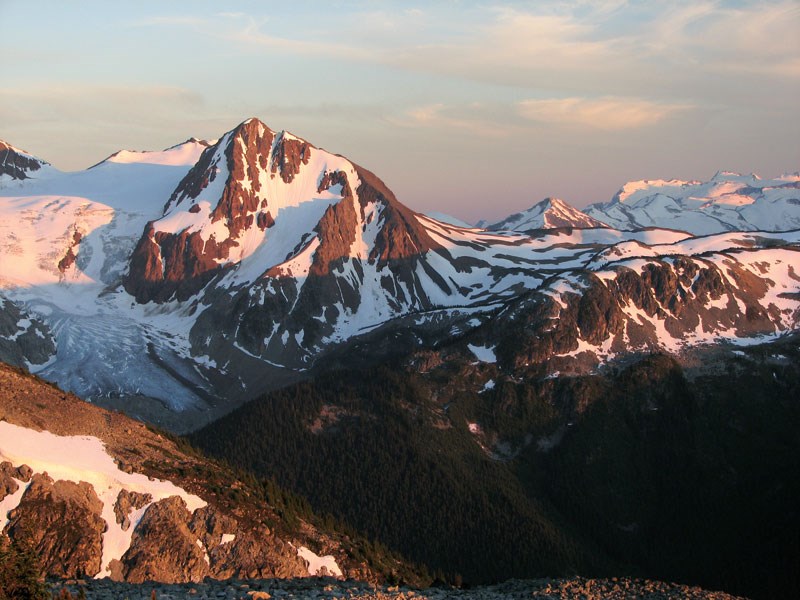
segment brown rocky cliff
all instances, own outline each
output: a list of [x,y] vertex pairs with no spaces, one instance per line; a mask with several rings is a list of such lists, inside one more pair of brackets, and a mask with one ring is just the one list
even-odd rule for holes
[[0,465],[0,502],[8,495],[15,493],[19,488],[18,480],[26,483],[32,478],[32,470],[26,465],[22,465],[18,467],[14,467],[9,461],[3,461]]
[[445,251],[437,241],[433,240],[408,207],[400,203],[384,182],[371,172],[357,165],[356,169],[360,182],[357,192],[362,208],[372,202],[378,202],[384,206],[382,214],[385,223],[375,240],[375,245],[369,258],[378,261],[379,268],[391,261],[419,256],[431,250]]
[[332,182],[342,183],[342,190],[343,200],[328,207],[315,229],[318,235],[320,243],[315,253],[310,273],[316,276],[328,275],[332,271],[331,263],[350,256],[350,250],[356,239],[356,232],[358,225],[358,217],[353,202],[353,196],[345,173],[338,172],[334,175],[326,174],[320,185],[320,190],[329,188]]
[[[255,118],[235,128],[231,141],[225,151],[229,175],[221,199],[210,215],[212,223],[223,219],[232,239],[238,237],[242,231],[252,226],[255,212],[260,206],[258,195],[261,189],[259,178],[260,173],[266,170],[268,157],[276,134]],[[251,182],[248,189],[242,183],[246,181]],[[268,215],[269,211],[262,214]]]
[[225,240],[217,240],[213,235],[206,241],[198,231],[163,232],[157,231],[154,222],[148,224],[131,257],[129,272],[124,278],[124,287],[140,302],[162,302],[174,297],[184,300],[197,292],[222,270],[218,261],[228,259],[242,232],[255,224],[263,230],[272,225],[274,220],[265,202],[258,197],[260,189],[259,173],[267,169],[267,161],[275,134],[258,120],[253,119],[240,125],[216,144],[204,150],[198,162],[181,181],[165,206],[165,214],[171,209],[182,207],[191,212],[198,212],[200,207],[195,202],[210,183],[220,175],[220,162],[224,160],[228,174],[220,199],[209,199],[216,204],[210,214],[210,223],[222,221],[229,232]]
[[299,172],[302,164],[308,164],[311,154],[313,146],[306,141],[292,137],[288,137],[284,132],[281,136],[274,150],[271,171],[273,175],[279,174],[285,183],[290,183]]
[[124,288],[140,302],[154,301],[159,302],[167,301],[174,296],[180,300],[185,300],[205,286],[221,268],[214,258],[227,256],[229,248],[236,244],[230,239],[218,244],[213,236],[204,242],[199,232],[182,231],[176,234],[155,231],[153,223],[149,223],[131,257],[129,273],[124,278]]
[[166,583],[173,583],[181,581],[201,581],[205,576],[210,574],[209,566],[206,562],[204,549],[196,545],[197,538],[190,530],[188,526],[191,516],[183,499],[174,496],[155,503],[148,508],[134,531],[130,547],[122,558],[122,576],[127,581],[137,583],[145,581],[160,581]]
[[18,507],[10,511],[6,531],[12,539],[21,539],[35,548],[47,573],[63,577],[70,577],[80,573],[93,576],[100,571],[102,554],[102,535],[107,525],[101,516],[102,504],[91,485],[84,482],[78,483],[70,481],[54,481],[45,474],[35,474]]

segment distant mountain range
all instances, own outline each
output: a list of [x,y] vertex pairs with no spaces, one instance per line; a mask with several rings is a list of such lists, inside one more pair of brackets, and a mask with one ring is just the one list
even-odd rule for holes
[[[638,182],[626,185],[609,204],[592,206],[584,213],[552,198],[482,229],[458,227],[411,211],[371,172],[289,133],[276,131],[251,118],[212,143],[191,139],[160,152],[120,151],[85,172],[61,173],[43,161],[3,143],[0,195],[0,358],[23,365],[82,396],[184,430],[217,417],[248,397],[310,376],[354,345],[371,347],[359,360],[433,346],[540,298],[556,316],[600,293],[608,305],[604,319],[558,319],[559,328],[571,328],[558,345],[543,352],[560,362],[597,363],[628,352],[779,334],[797,326],[798,284],[793,277],[798,235],[787,230],[800,227],[800,175],[770,181],[719,173],[710,183]],[[692,238],[733,229],[765,233]],[[391,347],[383,342],[387,335],[403,338]],[[477,332],[486,348],[495,342]]]
[[512,215],[496,223],[479,222],[477,226],[491,230],[508,230],[521,231],[559,227],[611,227],[623,230],[632,230],[655,227],[677,229],[695,235],[706,235],[731,231],[783,231],[800,228],[800,172],[783,175],[777,179],[765,180],[753,174],[743,176],[737,173],[720,171],[709,181],[652,180],[634,181],[625,184],[609,202],[592,204],[581,211],[558,199],[548,198],[521,212]]
[[697,235],[705,235],[729,231],[783,231],[800,228],[800,172],[784,175],[774,180],[762,179],[753,174],[745,176],[730,172],[718,172],[709,182],[669,180],[628,182],[608,203],[591,205],[585,210],[586,214],[602,220],[610,226],[623,229],[667,226]]
[[[420,214],[404,206],[375,173],[252,118],[213,141],[192,139],[158,152],[120,151],[84,172],[65,173],[9,144],[0,144],[0,361],[22,367],[91,402],[190,436],[191,442],[241,470],[240,477],[159,435],[2,367],[8,387],[0,411],[2,529],[22,537],[22,522],[35,523],[33,541],[61,574],[114,574],[124,579],[226,577],[236,573],[312,574],[328,554],[345,575],[477,583],[545,575],[638,573],[765,596],[797,596],[796,497],[800,305],[800,174],[770,180],[719,172],[710,182],[646,181],[627,183],[611,201],[580,211],[553,197],[493,224],[471,227],[445,216]],[[52,510],[33,510],[46,495],[84,525],[78,554],[68,556],[43,541]],[[16,428],[98,438],[25,445],[40,436]],[[132,488],[116,467],[156,478]],[[248,562],[269,538],[267,567]],[[168,537],[163,557],[151,563],[146,550]],[[73,454],[106,466],[69,465]],[[307,499],[323,520],[275,482]],[[68,476],[70,468],[85,469],[90,480]],[[395,559],[383,544],[422,566]],[[158,491],[168,481],[173,499]]]

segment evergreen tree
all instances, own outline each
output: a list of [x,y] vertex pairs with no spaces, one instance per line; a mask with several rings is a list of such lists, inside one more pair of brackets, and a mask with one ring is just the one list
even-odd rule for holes
[[0,537],[0,600],[46,600],[49,596],[49,590],[44,582],[38,558],[32,548],[16,540],[12,541],[3,533]]

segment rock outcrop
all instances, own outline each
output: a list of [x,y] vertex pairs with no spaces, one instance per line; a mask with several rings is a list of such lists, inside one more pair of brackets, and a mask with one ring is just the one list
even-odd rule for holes
[[[727,338],[732,340],[791,331],[800,324],[800,310],[790,295],[782,294],[771,279],[760,276],[758,250],[743,251],[728,255],[680,256],[610,265],[608,270],[575,272],[561,276],[502,311],[487,343],[498,337],[497,354],[501,362],[511,368],[537,368],[544,374],[555,371],[563,373],[585,372],[612,358],[666,350],[674,351]],[[797,251],[790,247],[786,260],[792,260]]]
[[184,501],[178,497],[172,497],[152,504],[144,514],[141,521],[134,531],[130,547],[122,558],[123,568],[122,572],[124,580],[136,583],[147,581],[162,581],[166,583],[174,583],[180,581],[200,581],[210,573],[209,565],[206,561],[204,549],[188,526],[191,516]]
[[0,179],[4,176],[14,180],[23,180],[28,178],[39,171],[45,166],[49,167],[49,163],[41,160],[0,140]]
[[11,538],[23,540],[36,550],[45,569],[50,574],[62,577],[73,577],[80,574],[93,576],[100,572],[102,551],[102,537],[106,524],[102,517],[102,504],[92,486],[84,482],[54,481],[45,474],[35,474],[32,479],[18,506],[9,512],[9,522],[5,530]]
[[48,327],[39,319],[28,314],[23,306],[7,299],[0,295],[0,361],[16,366],[39,365],[45,363],[55,354],[56,348],[53,337]]
[[152,496],[147,493],[141,493],[124,489],[119,492],[116,503],[114,505],[114,511],[116,518],[116,522],[121,525],[123,531],[127,531],[131,527],[130,514],[133,510],[138,510],[150,504],[153,500]]

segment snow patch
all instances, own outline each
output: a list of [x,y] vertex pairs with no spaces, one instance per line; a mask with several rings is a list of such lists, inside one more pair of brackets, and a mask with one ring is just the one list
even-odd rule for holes
[[320,557],[312,551],[304,546],[302,546],[296,551],[299,556],[308,562],[308,571],[310,576],[320,576],[326,574],[330,576],[343,577],[343,574],[334,557],[330,555]]
[[[0,533],[4,530],[9,521],[8,517],[8,513],[19,505],[20,502],[30,483],[31,482],[26,483],[15,478],[11,478],[19,485],[17,491],[12,494],[7,495],[0,503]],[[18,467],[22,465],[14,465]]]
[[472,344],[468,344],[468,349],[471,351],[478,361],[486,363],[496,363],[497,361],[495,350],[495,346],[488,347],[486,346],[477,346]]

